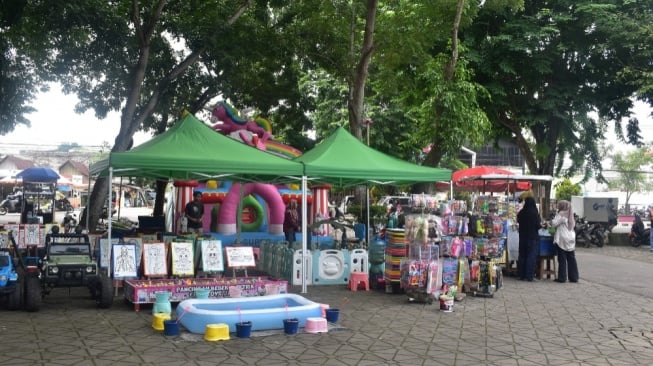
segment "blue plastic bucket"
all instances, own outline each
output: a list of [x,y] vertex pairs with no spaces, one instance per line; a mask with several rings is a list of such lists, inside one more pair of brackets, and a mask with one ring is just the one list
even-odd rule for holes
[[326,317],[327,321],[331,323],[335,323],[338,321],[339,315],[339,309],[327,309],[325,311],[326,313]]
[[242,338],[248,338],[252,335],[251,334],[252,323],[248,321],[249,322],[236,323],[236,331],[237,337]]
[[176,320],[164,320],[164,335],[169,336],[175,336],[179,335],[180,329],[179,324]]
[[291,319],[284,319],[283,323],[284,325],[284,332],[287,334],[296,334],[298,331],[299,326],[299,322],[297,318],[293,318]]

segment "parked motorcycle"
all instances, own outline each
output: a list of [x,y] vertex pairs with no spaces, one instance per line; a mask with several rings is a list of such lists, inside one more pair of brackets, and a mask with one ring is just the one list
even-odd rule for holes
[[582,245],[586,247],[589,247],[592,239],[590,234],[593,227],[586,221],[582,218],[575,216],[575,224],[574,229],[576,236],[576,242],[578,245]]
[[577,245],[582,245],[588,249],[592,244],[598,247],[602,247],[606,241],[609,229],[608,227],[600,223],[591,223],[582,218],[575,216],[576,223],[574,228],[576,235],[576,241]]
[[331,219],[335,219],[339,222],[343,222],[345,218],[345,216],[342,212],[339,207],[334,205],[330,205],[329,208],[329,214]]
[[650,244],[650,228],[646,228],[642,233],[638,234],[632,231],[629,234],[629,243],[634,247],[638,247],[641,245],[645,245],[645,246]]
[[641,245],[649,245],[650,241],[650,228],[645,228],[642,220],[640,215],[635,214],[635,221],[631,227],[631,230],[629,234],[629,241],[632,246],[637,247]]
[[0,202],[0,215],[5,215],[8,213],[20,213],[22,206],[22,196],[18,195],[8,195],[7,198]]
[[603,246],[607,240],[609,230],[608,226],[602,223],[593,223],[590,232],[590,244],[596,245],[598,247],[603,247]]
[[69,214],[66,214],[63,220],[62,224],[64,228],[64,233],[75,233],[75,229],[77,226],[77,219],[75,215],[73,214],[67,213]]

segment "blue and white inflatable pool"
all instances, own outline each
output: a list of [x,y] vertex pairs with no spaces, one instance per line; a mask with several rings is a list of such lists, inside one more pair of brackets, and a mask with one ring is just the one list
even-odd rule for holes
[[297,294],[278,294],[272,295],[237,298],[207,299],[188,299],[180,302],[176,309],[178,321],[189,331],[193,333],[204,334],[207,324],[223,323],[228,324],[230,332],[236,332],[236,323],[250,321],[252,322],[252,330],[283,329],[283,320],[289,318],[298,318],[300,327],[305,327],[306,319],[310,317],[322,317],[321,304],[309,300]]

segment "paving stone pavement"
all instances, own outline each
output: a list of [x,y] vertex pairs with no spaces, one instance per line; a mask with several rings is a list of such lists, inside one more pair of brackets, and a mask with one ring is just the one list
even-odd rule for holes
[[[339,330],[321,334],[300,333],[295,335],[275,334],[207,343],[202,337],[182,330],[179,336],[168,337],[152,328],[151,307],[144,306],[137,312],[119,296],[112,309],[97,310],[85,291],[60,289],[47,296],[40,311],[36,313],[0,311],[0,365],[259,365],[263,366],[288,365],[521,365],[653,365],[653,321],[651,299],[623,292],[582,279],[579,283],[559,284],[547,279],[530,283],[506,276],[504,286],[491,298],[469,296],[456,304],[452,313],[439,312],[439,305],[409,302],[406,295],[385,293],[379,290],[351,292],[344,286],[309,286],[305,297],[340,309]],[[586,251],[653,263],[653,256],[647,248],[605,247],[601,248],[579,248],[579,255]],[[300,292],[301,288],[295,285],[292,292]]]

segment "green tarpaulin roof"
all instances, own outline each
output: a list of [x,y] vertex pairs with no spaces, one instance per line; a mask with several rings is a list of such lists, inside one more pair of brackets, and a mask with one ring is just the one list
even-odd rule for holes
[[216,132],[193,116],[189,114],[164,133],[126,152],[112,152],[109,157],[91,165],[90,170],[91,175],[108,175],[111,166],[114,176],[124,176],[183,179],[221,179],[263,181],[295,181],[304,174],[314,182],[322,182],[342,186],[358,185],[367,183],[386,184],[399,184],[451,180],[451,170],[420,166],[390,156],[366,146],[342,127],[311,150],[292,160],[287,160],[254,148]]
[[126,152],[112,152],[109,157],[91,165],[90,173],[94,175],[108,175],[109,167],[113,168],[115,176],[126,176],[160,178],[193,179],[228,178],[232,180],[271,181],[295,181],[302,176],[303,168],[300,163],[285,159],[259,150],[216,132],[193,116],[189,114],[164,133]]
[[311,179],[329,183],[340,186],[347,186],[364,184],[369,182],[379,184],[402,184],[418,182],[426,182],[447,181],[451,179],[452,170],[421,166],[392,157],[367,146],[352,135],[342,127],[339,127],[335,133],[321,142],[315,148],[292,160],[305,163],[305,175]]

